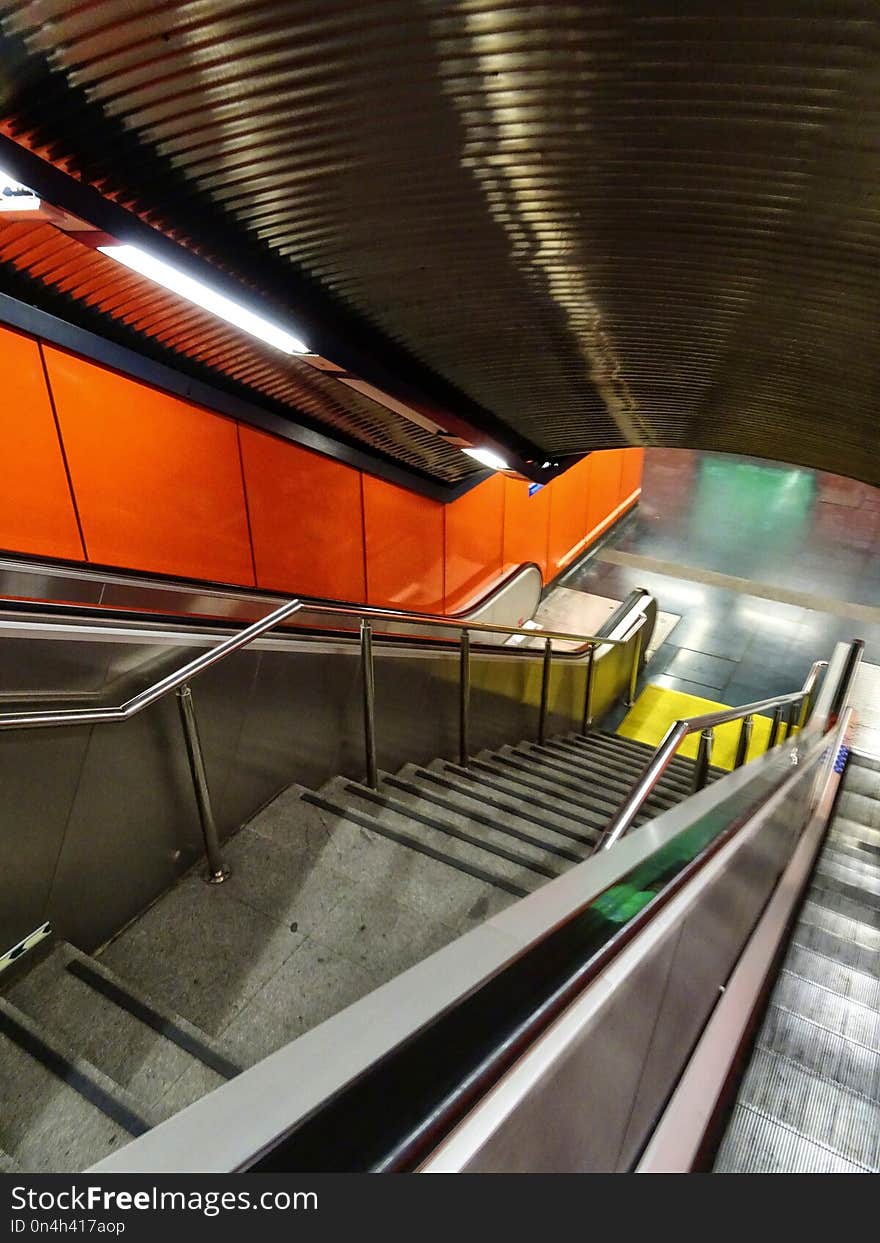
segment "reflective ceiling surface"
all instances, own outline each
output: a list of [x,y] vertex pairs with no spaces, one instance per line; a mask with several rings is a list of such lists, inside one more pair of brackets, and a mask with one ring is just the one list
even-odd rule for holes
[[[875,431],[880,359],[875,290],[880,228],[880,13],[875,2],[584,3],[291,0],[84,0],[80,3],[1,1],[0,131],[261,291],[308,328],[329,358],[351,347],[434,409],[451,411],[534,462],[632,442],[726,450],[802,463],[880,483]],[[452,449],[414,431],[426,471],[441,476]],[[304,401],[292,367],[285,376],[258,380],[293,408]],[[53,271],[38,271],[23,248],[19,278],[50,286]],[[370,422],[349,393],[333,417]],[[128,316],[133,332],[151,333],[144,320]],[[201,350],[178,334],[174,349]]]

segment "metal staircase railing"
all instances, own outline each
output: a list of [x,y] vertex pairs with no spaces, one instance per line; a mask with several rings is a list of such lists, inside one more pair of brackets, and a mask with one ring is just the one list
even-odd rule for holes
[[[693,733],[700,731],[700,740],[694,773],[693,793],[705,787],[707,779],[716,727],[742,719],[734,767],[739,767],[745,762],[752,731],[753,715],[773,709],[774,715],[767,746],[768,751],[786,738],[795,728],[802,729],[808,719],[818,674],[829,662],[815,661],[801,689],[744,705],[677,721],[670,726],[653,755],[595,847],[596,851],[610,848],[629,830],[644,804],[670,764],[682,742]],[[862,641],[856,640],[852,647],[860,653],[863,647]]]
[[[0,730],[123,723],[174,691],[177,695],[189,766],[193,782],[208,865],[206,879],[213,884],[222,883],[230,873],[222,858],[190,686],[195,678],[299,613],[358,620],[363,676],[364,738],[367,780],[374,789],[378,784],[375,718],[375,681],[372,643],[374,622],[385,621],[423,633],[427,629],[455,632],[459,650],[459,748],[461,761],[466,764],[469,751],[469,725],[471,634],[486,634],[543,639],[541,695],[537,731],[538,740],[543,742],[546,728],[554,640],[576,644],[574,651],[565,654],[567,659],[588,656],[583,718],[585,727],[590,724],[595,651],[602,646],[625,646],[635,638],[628,682],[628,704],[633,701],[642,655],[642,631],[648,616],[643,613],[622,638],[530,629],[483,622],[464,622],[437,615],[362,607],[358,608],[312,604],[294,598],[117,706],[0,713]],[[504,655],[516,659],[536,659],[534,650],[504,647]]]

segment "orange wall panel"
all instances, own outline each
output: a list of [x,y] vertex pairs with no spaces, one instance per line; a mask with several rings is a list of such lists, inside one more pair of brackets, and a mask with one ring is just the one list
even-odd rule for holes
[[392,484],[365,474],[363,478],[368,603],[378,606],[437,612],[442,611],[444,602],[444,542],[442,505]]
[[247,585],[254,584],[236,423],[73,356],[47,347],[46,362],[88,551],[91,561],[160,573]]
[[497,585],[502,575],[504,511],[504,476],[494,475],[445,507],[445,600],[447,613],[459,612]]
[[641,486],[644,455],[644,449],[636,447],[622,450],[622,459],[620,493],[620,502],[624,501],[637,489]]
[[617,508],[620,498],[622,450],[607,450],[592,453],[587,460],[590,465],[590,476],[585,533],[592,532]]
[[549,580],[547,557],[550,511],[551,486],[545,486],[530,497],[528,492],[529,484],[525,481],[505,477],[505,494],[503,560],[505,571],[509,571],[526,562],[535,562],[540,568],[545,581]]
[[37,342],[4,328],[0,332],[0,376],[2,380],[2,400],[0,404],[0,443],[4,465],[3,484],[0,494],[0,547],[6,550],[60,558],[82,560],[84,555],[54,419],[48,395]]
[[550,483],[550,516],[548,550],[548,575],[551,579],[580,552],[585,535],[589,529],[587,518],[588,502],[592,478],[591,461],[595,455],[591,455],[572,466]]
[[241,425],[240,433],[258,586],[296,594],[363,602],[366,595],[360,472],[352,468],[265,433]]

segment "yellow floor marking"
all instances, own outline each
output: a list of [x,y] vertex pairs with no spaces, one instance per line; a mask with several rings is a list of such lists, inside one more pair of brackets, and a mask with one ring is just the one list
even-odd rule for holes
[[[617,730],[618,735],[654,746],[658,745],[671,724],[681,719],[724,709],[724,705],[685,693],[649,684],[643,691]],[[741,726],[740,720],[716,727],[711,761],[713,765],[729,770],[733,767]],[[763,753],[768,743],[772,722],[769,717],[757,716],[753,719],[753,730],[747,759],[752,759]],[[700,734],[696,733],[685,740],[677,753],[686,757],[696,758]]]

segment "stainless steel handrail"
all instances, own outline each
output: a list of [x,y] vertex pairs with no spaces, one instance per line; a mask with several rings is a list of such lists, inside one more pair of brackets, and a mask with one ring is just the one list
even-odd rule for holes
[[[803,728],[819,671],[827,666],[828,661],[815,661],[800,690],[744,705],[677,721],[671,725],[618,811],[609,823],[594,850],[608,849],[627,832],[686,737],[698,730],[702,734],[695,769],[694,792],[704,787],[707,778],[714,738],[713,731],[718,726],[741,719],[743,723],[735,767],[739,767],[745,760],[752,719],[755,714],[774,709],[774,719],[767,750],[775,746],[781,729],[784,708],[790,709],[786,735],[796,726]],[[797,704],[800,709],[796,721],[792,711]]]
[[122,722],[131,718],[169,693],[184,685],[234,652],[247,646],[256,639],[305,607],[299,599],[288,602],[240,632],[228,638],[119,706],[90,709],[70,709],[0,714],[0,729],[15,729]]
[[[640,617],[624,638],[617,638],[512,627],[484,623],[455,621],[435,615],[373,609],[367,606],[356,608],[315,605],[294,598],[237,634],[230,637],[117,707],[8,713],[0,713],[0,730],[117,722],[125,721],[234,652],[243,648],[296,613],[346,616],[354,619],[377,618],[408,624],[417,629],[425,626],[450,628],[460,635],[474,631],[577,643],[581,646],[570,654],[575,655],[598,646],[625,646],[646,622],[646,616]],[[505,654],[527,654],[521,649],[505,648]]]
[[458,631],[481,632],[543,640],[565,641],[580,644],[570,655],[577,655],[593,645],[624,646],[631,639],[638,623],[622,638],[579,634],[505,626],[482,622],[470,622],[437,615],[412,613],[368,607],[352,608],[333,605],[322,606],[310,604],[304,607],[306,612],[317,615],[343,616],[355,619],[367,618],[407,624],[417,628],[427,626]]
[[[220,884],[230,873],[222,860],[190,685],[194,678],[299,612],[323,616],[342,616],[359,620],[359,635],[352,635],[352,640],[360,642],[363,676],[365,762],[367,781],[375,789],[378,784],[375,720],[375,686],[371,620],[386,620],[418,629],[450,628],[458,633],[460,652],[460,760],[467,765],[470,680],[470,632],[543,639],[542,681],[538,736],[543,741],[548,708],[553,639],[579,645],[570,657],[588,652],[584,720],[589,716],[595,649],[602,646],[624,646],[637,635],[630,673],[628,702],[632,701],[641,659],[641,631],[648,617],[643,613],[622,639],[511,627],[482,622],[465,622],[436,615],[379,609],[366,605],[356,608],[308,603],[296,599],[288,601],[240,632],[229,637],[117,707],[0,713],[0,730],[120,723],[128,720],[175,690],[208,861],[207,881]],[[505,655],[531,659],[537,654],[529,650],[505,648]]]
[[220,853],[219,838],[211,801],[200,738],[189,683],[196,677],[231,654],[248,646],[251,642],[303,608],[302,602],[294,598],[242,631],[228,638],[117,707],[0,714],[0,729],[85,725],[125,722],[172,692],[177,691],[179,710],[208,864],[206,879],[213,884],[220,884],[231,874]]

